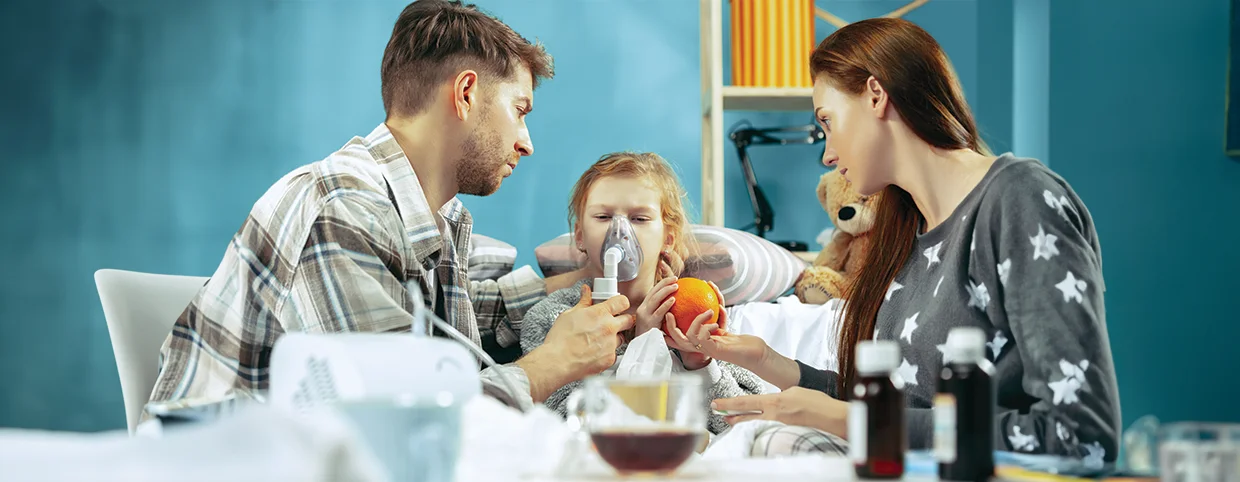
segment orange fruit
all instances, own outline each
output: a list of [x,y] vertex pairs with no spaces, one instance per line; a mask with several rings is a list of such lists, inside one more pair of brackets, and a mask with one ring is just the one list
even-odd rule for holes
[[695,319],[701,314],[709,310],[713,313],[710,319],[702,324],[718,323],[719,314],[722,309],[719,299],[711,285],[701,279],[682,277],[677,280],[678,290],[672,295],[675,300],[669,312],[675,317],[677,326],[682,333],[688,334],[689,329]]

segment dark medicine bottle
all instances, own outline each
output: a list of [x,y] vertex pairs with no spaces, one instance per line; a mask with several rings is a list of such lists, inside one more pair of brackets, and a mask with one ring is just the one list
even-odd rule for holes
[[993,379],[994,367],[986,357],[986,336],[981,329],[973,327],[957,327],[949,332],[946,344],[945,363],[939,377],[934,405],[934,451],[939,463],[939,479],[947,481],[986,481],[994,476],[994,417],[996,394]]
[[868,479],[897,479],[903,477],[907,444],[906,435],[904,381],[894,373],[901,361],[899,346],[895,341],[861,341],[857,346],[855,365],[857,376],[851,388],[848,434],[850,453],[857,477]]

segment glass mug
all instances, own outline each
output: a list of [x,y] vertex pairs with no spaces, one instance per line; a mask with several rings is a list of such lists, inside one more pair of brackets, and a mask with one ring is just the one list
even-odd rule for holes
[[404,395],[371,399],[337,401],[334,405],[355,427],[362,442],[370,449],[393,482],[417,481],[428,482],[452,482],[456,475],[456,468],[462,447],[462,404],[449,393],[444,392],[433,398]]
[[1160,480],[1164,482],[1240,482],[1240,424],[1185,422],[1180,422],[1163,426],[1160,434],[1159,455]]
[[708,402],[705,380],[699,374],[677,373],[668,377],[619,379],[607,376],[589,377],[568,399],[567,408],[570,427],[588,434],[598,455],[621,475],[666,475],[675,472],[690,458],[706,436]]

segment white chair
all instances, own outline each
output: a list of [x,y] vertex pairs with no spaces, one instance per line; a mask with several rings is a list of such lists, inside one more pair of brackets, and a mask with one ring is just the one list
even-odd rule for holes
[[102,269],[95,272],[95,279],[110,336],[119,375],[129,433],[133,433],[158,376],[158,353],[176,320],[207,281],[207,277],[153,274],[110,269]]

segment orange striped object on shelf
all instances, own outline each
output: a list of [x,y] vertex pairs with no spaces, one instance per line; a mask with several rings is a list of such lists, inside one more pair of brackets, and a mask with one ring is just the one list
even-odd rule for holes
[[814,0],[728,0],[730,4],[731,26],[732,85],[760,87],[809,87],[811,83],[808,67],[808,59],[814,45]]
[[752,18],[753,20],[754,0],[732,0],[742,6],[739,10],[742,38],[743,43],[740,51],[744,59],[742,63],[743,67],[741,78],[743,82],[735,85],[749,86],[754,85],[756,81],[753,63],[753,54],[754,36]]
[[794,49],[795,17],[793,7],[797,0],[777,0],[780,13],[780,27],[779,31],[780,45],[778,60],[780,73],[777,85],[788,86],[795,86],[796,79],[793,75],[793,66],[796,53]]
[[740,15],[739,16],[740,3],[734,0],[730,2],[730,36],[731,40],[730,45],[730,52],[732,52],[731,75],[732,83],[737,86],[742,82],[740,73],[743,69],[744,55],[736,55],[740,51],[743,41],[741,35],[741,28],[742,22],[739,21]]
[[815,27],[815,6],[813,0],[799,0],[799,11],[798,24],[801,29],[797,39],[800,54],[797,60],[798,69],[799,87],[812,87],[812,80],[809,70],[809,58],[816,44]]

